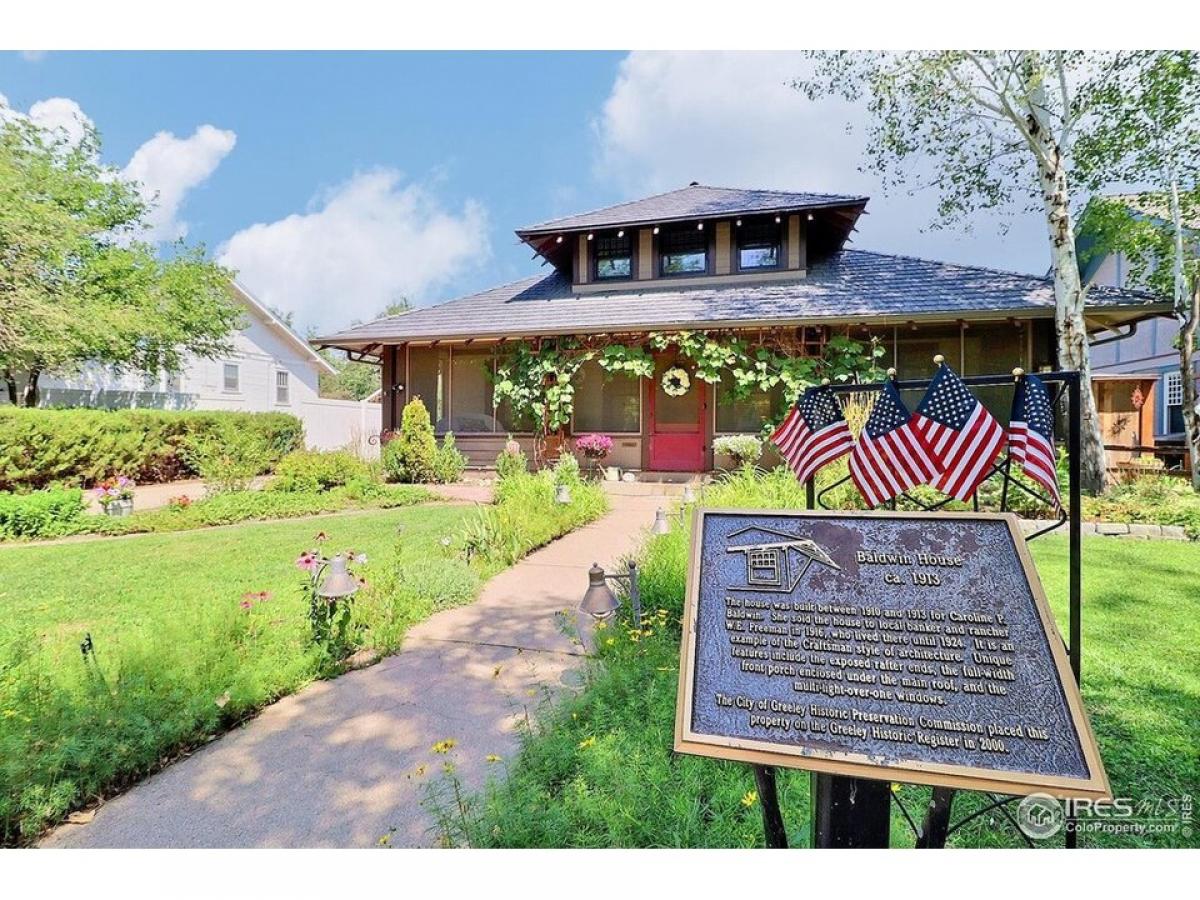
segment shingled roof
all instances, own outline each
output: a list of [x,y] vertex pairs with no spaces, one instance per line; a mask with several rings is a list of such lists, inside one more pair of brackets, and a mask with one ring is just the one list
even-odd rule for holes
[[807,210],[865,204],[869,198],[863,196],[716,187],[694,184],[684,188],[587,212],[556,219],[517,229],[517,233],[522,236],[534,234],[624,225],[655,224],[683,220],[694,220],[740,214],[797,210]]
[[[433,306],[374,321],[337,334],[314,339],[315,344],[361,350],[379,345],[412,341],[517,338],[541,335],[610,333],[668,329],[852,323],[902,323],[906,321],[996,317],[1051,317],[1054,310],[1053,283],[1048,278],[856,250],[846,250],[811,264],[806,277],[784,282],[732,283],[689,287],[676,282],[625,286],[612,292],[576,294],[567,278],[557,272],[531,278]],[[1141,292],[1095,287],[1089,293],[1089,314],[1115,323],[1166,312],[1170,307]]]

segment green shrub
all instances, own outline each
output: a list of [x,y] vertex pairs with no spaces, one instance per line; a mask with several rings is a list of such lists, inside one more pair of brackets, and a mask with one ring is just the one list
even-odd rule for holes
[[47,537],[65,533],[83,516],[85,509],[81,489],[50,489],[23,495],[0,492],[0,539]]
[[275,476],[270,486],[270,490],[290,492],[317,492],[344,485],[370,479],[371,471],[368,464],[348,451],[342,450],[327,451],[309,450],[296,450],[284,457],[275,467]]
[[447,433],[443,439],[442,445],[437,451],[434,462],[435,481],[439,483],[450,484],[458,481],[467,465],[467,458],[457,449],[453,433]]
[[430,483],[436,481],[437,444],[427,410],[418,397],[405,404],[402,416],[400,431],[384,445],[382,456],[383,469],[389,481],[408,483]]
[[563,452],[553,467],[554,483],[558,485],[574,486],[582,481],[579,461],[575,456],[568,452]]
[[504,449],[497,457],[495,464],[498,479],[502,480],[515,475],[528,474],[528,459],[518,443],[509,436]]
[[231,431],[258,436],[263,449],[262,472],[288,452],[303,445],[303,429],[300,420],[290,414],[213,411],[113,410],[79,409],[31,409],[0,406],[0,490],[28,491],[50,486],[88,487],[99,481],[123,473],[141,484],[164,482],[199,474],[188,454],[209,435]]
[[570,504],[555,503],[555,474],[551,470],[536,473],[511,474],[499,481],[496,488],[496,502],[493,506],[481,508],[474,519],[468,521],[459,535],[459,545],[468,560],[478,560],[489,566],[499,567],[511,565],[530,551],[579,526],[598,518],[607,508],[607,501],[601,487],[580,481],[572,486]]
[[270,468],[272,457],[270,448],[262,435],[252,430],[244,430],[229,422],[221,422],[214,428],[193,440],[183,452],[184,457],[205,482],[206,489],[211,493],[237,492],[246,490],[254,478]]

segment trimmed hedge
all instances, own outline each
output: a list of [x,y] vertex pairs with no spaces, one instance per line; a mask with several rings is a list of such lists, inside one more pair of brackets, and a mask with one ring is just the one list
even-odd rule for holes
[[123,473],[140,483],[158,483],[196,475],[185,454],[197,439],[227,426],[259,432],[269,450],[270,464],[303,445],[303,426],[299,419],[286,413],[256,413],[217,411],[195,411],[67,409],[33,409],[0,407],[0,491],[28,491],[49,486],[88,487],[105,478]]

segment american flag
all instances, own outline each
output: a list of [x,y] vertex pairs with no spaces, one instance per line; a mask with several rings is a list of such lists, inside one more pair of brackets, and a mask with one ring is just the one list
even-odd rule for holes
[[849,459],[850,475],[860,493],[870,506],[876,506],[915,486],[929,481],[937,475],[939,468],[925,440],[915,426],[913,419],[892,382],[888,380],[881,390]]
[[823,466],[847,453],[853,445],[853,439],[833,391],[826,386],[808,388],[770,438],[800,481],[806,482]]
[[1045,383],[1035,375],[1027,374],[1017,382],[1008,431],[1010,459],[1018,463],[1025,474],[1046,489],[1050,494],[1056,508],[1061,507],[1061,495],[1058,483],[1054,449],[1052,404]]
[[916,411],[917,426],[927,441],[941,468],[941,473],[932,485],[962,502],[970,498],[980,483],[990,474],[992,465],[1004,446],[1005,433],[1000,424],[970,392],[957,375],[943,362],[940,366]]

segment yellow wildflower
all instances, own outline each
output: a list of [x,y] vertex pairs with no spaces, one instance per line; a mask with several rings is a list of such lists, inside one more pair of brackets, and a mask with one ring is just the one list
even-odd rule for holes
[[432,750],[434,753],[445,754],[449,752],[457,743],[455,739],[450,738],[438,742],[433,745]]
[[589,748],[596,743],[596,738],[593,736],[587,738],[580,742],[578,746],[581,750]]
[[741,799],[742,806],[751,807],[758,801],[757,791],[748,791]]
[[485,760],[489,763],[496,763],[501,761],[501,756],[494,754],[488,754]]

